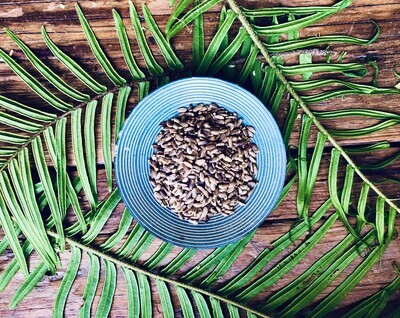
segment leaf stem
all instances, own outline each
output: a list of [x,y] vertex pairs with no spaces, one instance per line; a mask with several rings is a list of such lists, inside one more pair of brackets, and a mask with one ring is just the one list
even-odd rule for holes
[[[179,286],[188,290],[195,291],[207,296],[217,299],[252,313],[260,317],[268,318],[270,317],[258,311],[238,302],[232,300],[219,295],[185,283],[177,281],[173,279],[160,275],[154,273],[148,270],[142,268],[136,265],[131,264],[124,261],[108,254],[102,252],[91,246],[83,244],[77,241],[72,238],[66,238],[67,243],[87,252],[89,252],[103,259],[110,261],[119,266],[127,268],[136,272],[141,273],[149,277],[163,281],[167,283]],[[47,230],[47,234],[55,238],[59,237],[58,233],[54,232],[50,230]]]
[[318,120],[313,113],[287,80],[280,70],[275,64],[264,46],[249,22],[240,9],[235,0],[227,0],[227,2],[231,8],[238,16],[238,18],[243,26],[244,27],[255,44],[259,49],[261,53],[271,68],[275,70],[277,78],[285,85],[286,89],[299,104],[306,115],[310,117],[315,125],[323,135],[324,134],[334,147],[339,151],[342,156],[355,171],[361,179],[393,208],[400,214],[400,208],[395,204],[380,191],[361,171],[350,157],[338,143],[334,138],[324,127]]

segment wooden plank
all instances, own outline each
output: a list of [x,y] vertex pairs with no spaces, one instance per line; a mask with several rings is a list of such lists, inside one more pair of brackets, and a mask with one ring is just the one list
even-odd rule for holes
[[[8,27],[21,37],[34,51],[68,81],[75,85],[79,83],[55,59],[45,47],[40,35],[40,26],[45,24],[51,38],[103,83],[110,85],[95,60],[86,42],[73,7],[75,0],[59,2],[44,0],[0,1],[0,26]],[[368,38],[374,29],[369,19],[377,21],[382,26],[382,34],[377,42],[367,47],[333,44],[334,58],[342,51],[348,52],[344,61],[365,61],[370,57],[376,59],[381,70],[378,82],[382,87],[394,86],[397,82],[390,69],[398,62],[400,39],[398,35],[400,24],[400,2],[392,0],[376,3],[365,0],[355,0],[351,7],[301,32],[303,37],[330,34],[342,34]],[[86,1],[79,2],[101,42],[117,69],[122,70],[123,75],[128,76],[115,32],[111,12],[115,7],[123,16],[130,38],[134,39],[128,18],[127,2],[123,1]],[[24,279],[19,272],[16,279],[0,296],[0,317],[50,316],[56,293],[70,256],[70,251],[61,255],[63,266],[57,275],[45,278],[39,285],[38,289],[24,300],[16,310],[10,312],[7,308],[15,290]],[[249,264],[259,252],[280,236],[289,230],[297,216],[295,199],[297,190],[295,186],[282,204],[264,223],[226,277],[232,277]],[[344,312],[355,303],[377,291],[394,278],[395,274],[391,269],[391,263],[399,258],[400,242],[397,238],[383,256],[381,268],[378,263],[362,282],[346,298],[336,313]],[[296,277],[339,241],[346,233],[338,221],[333,228],[313,252],[276,284],[267,290],[256,300],[260,302]],[[353,107],[379,109],[398,113],[396,96],[348,96],[343,98],[319,103],[311,107],[315,110],[347,109],[349,104]],[[41,109],[49,108],[23,85],[21,81],[5,65],[0,63],[0,93]],[[85,284],[89,262],[85,255],[67,305],[66,317],[75,317],[82,303],[81,297]],[[393,142],[395,147],[390,153],[397,152],[399,139],[398,127],[392,128],[366,137],[340,140],[342,145],[360,145],[385,140]],[[332,5],[334,0],[295,0],[270,1],[266,4],[263,0],[240,0],[239,4],[251,8],[278,5],[286,6],[305,5]],[[327,197],[327,171],[329,164],[329,149],[326,149],[317,182],[311,209],[317,208]],[[189,26],[172,41],[183,61],[190,63],[191,55],[191,27]],[[125,286],[119,270],[116,296],[111,317],[126,316],[126,305]],[[166,1],[146,1],[162,30],[170,11]],[[116,230],[123,208],[121,204],[112,216],[94,244],[99,246]],[[1,47],[7,52],[13,51],[13,56],[25,67],[32,68],[17,47],[4,33],[0,31]],[[373,122],[354,118],[349,120],[333,120],[325,123],[328,128],[354,128],[372,124]],[[205,15],[207,23],[206,42],[210,41],[218,21],[218,7]],[[374,181],[384,176],[399,178],[399,162],[381,172],[367,172]],[[400,189],[389,182],[378,185],[390,199],[399,199]],[[358,164],[377,162],[389,153],[380,152],[370,156],[354,156]],[[98,173],[100,198],[107,195],[105,175],[104,170],[100,168]],[[0,273],[13,256],[9,251],[0,257]],[[288,52],[284,57],[289,64],[297,62],[299,52]],[[324,296],[354,269],[353,265],[327,290],[319,296]],[[161,317],[161,306],[155,294],[153,313],[155,317]],[[156,239],[139,263],[143,262],[161,243]],[[132,48],[140,66],[144,67],[144,61],[139,55],[137,45],[133,39]],[[299,124],[297,120],[290,142],[297,146]],[[325,60],[323,47],[313,55],[316,62]],[[151,44],[157,60],[162,63],[163,59],[155,45]],[[400,301],[400,291],[394,295],[391,309]],[[202,250],[188,267],[209,253]],[[31,258],[31,265],[35,266],[39,261],[35,253]],[[97,151],[99,166],[103,163],[99,147]],[[136,96],[131,96],[130,109],[136,104]],[[69,167],[74,171],[74,161],[70,154]],[[275,265],[275,260],[266,267],[265,272]],[[356,179],[355,188],[360,189],[361,183]],[[95,299],[95,307],[99,299],[100,288]],[[340,170],[340,184],[343,179],[343,169]],[[71,222],[75,219],[70,215],[66,222]],[[135,1],[138,9],[143,1]],[[174,248],[173,253],[177,254],[181,248]],[[371,79],[371,73],[365,79],[368,83]],[[317,133],[313,130],[312,141]],[[279,124],[284,125],[280,115]],[[146,36],[151,37],[147,29]],[[178,310],[177,317],[182,317]]]

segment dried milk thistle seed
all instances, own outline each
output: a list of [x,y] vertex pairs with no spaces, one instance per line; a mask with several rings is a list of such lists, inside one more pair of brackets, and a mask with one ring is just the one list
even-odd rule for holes
[[155,198],[164,206],[169,208],[181,218],[195,224],[208,221],[210,217],[219,213],[226,216],[233,213],[236,205],[244,205],[258,183],[255,177],[258,171],[257,162],[258,146],[251,141],[255,131],[253,127],[244,125],[235,112],[231,113],[213,103],[209,105],[201,104],[178,109],[178,116],[160,124],[163,128],[156,138],[153,147],[155,152],[149,160],[150,168],[150,182],[153,187]]

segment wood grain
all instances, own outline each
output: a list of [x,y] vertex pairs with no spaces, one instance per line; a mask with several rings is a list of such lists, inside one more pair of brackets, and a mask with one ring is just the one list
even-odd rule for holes
[[[74,10],[74,1],[57,1],[39,0],[11,1],[1,0],[0,5],[0,26],[10,28],[36,53],[58,72],[65,80],[79,86],[79,82],[53,57],[45,46],[40,34],[40,26],[44,24],[52,39],[104,85],[111,86],[89,49]],[[388,0],[372,3],[366,0],[356,0],[351,7],[338,14],[328,18],[301,32],[302,37],[331,34],[341,34],[367,38],[371,36],[374,27],[369,20],[375,20],[382,27],[382,34],[376,42],[365,47],[335,44],[331,47],[334,53],[333,60],[343,51],[347,52],[344,62],[376,60],[381,70],[378,80],[379,86],[390,87],[398,83],[391,70],[399,61],[400,53],[400,0]],[[61,257],[63,266],[56,275],[44,277],[34,292],[30,295],[13,311],[8,311],[8,306],[15,291],[24,279],[20,272],[0,296],[0,317],[50,317],[56,294],[70,257],[68,249]],[[134,39],[133,32],[128,21],[128,7],[125,1],[87,1],[78,1],[100,41],[115,66],[124,76],[128,75],[115,32],[111,9],[116,8],[124,19],[130,39]],[[261,251],[290,229],[297,217],[296,206],[296,185],[281,205],[270,216],[259,229],[253,239],[228,273],[225,279],[233,277],[249,264]],[[380,264],[375,264],[373,268],[354,290],[350,292],[332,316],[338,316],[362,300],[385,286],[396,276],[390,265],[400,258],[400,239],[391,243]],[[347,232],[338,221],[319,244],[304,260],[256,299],[251,305],[262,304],[268,296],[290,282],[339,242]],[[312,105],[313,110],[345,109],[349,107],[384,110],[399,113],[397,96],[373,96],[348,96]],[[29,90],[15,74],[5,65],[0,63],[0,94],[43,109],[48,109],[47,105]],[[354,156],[356,164],[375,163],[399,151],[398,125],[387,130],[360,138],[340,139],[343,146],[357,146],[384,140],[390,141],[394,148],[389,152],[377,152],[370,156]],[[74,283],[65,312],[66,317],[75,317],[82,303],[81,297],[84,289],[89,265],[88,258],[84,255],[77,279]],[[328,197],[327,176],[330,146],[324,155],[313,197],[311,210],[315,209]],[[240,0],[239,4],[249,8],[279,5],[285,6],[308,5],[331,5],[335,1],[327,0],[275,0],[266,2],[262,0]],[[190,66],[191,54],[191,29],[189,25],[183,32],[173,39],[173,44],[184,63]],[[112,310],[111,317],[125,317],[127,313],[127,303],[123,276],[119,269],[117,288]],[[17,61],[37,75],[23,54],[4,32],[0,31],[0,47],[11,54]],[[170,10],[166,0],[145,1],[163,30]],[[106,240],[117,229],[123,208],[121,204],[116,210],[94,243],[96,247]],[[329,128],[358,128],[370,125],[375,121],[351,118],[323,122]],[[206,14],[206,43],[210,41],[217,25],[219,8],[215,7]],[[108,195],[101,152],[99,146],[97,150],[99,196],[103,197]],[[399,178],[399,161],[380,172],[367,172],[372,180],[379,181],[383,176]],[[397,200],[400,196],[400,189],[398,185],[386,182],[378,185],[389,198]],[[317,299],[321,299],[331,291],[352,271],[361,259],[360,257],[325,291]],[[157,295],[153,293],[154,301],[153,316],[162,317],[161,305]],[[0,272],[5,268],[13,256],[8,250],[0,258]],[[209,251],[199,251],[196,256],[180,273],[182,273],[204,257]],[[400,300],[400,290],[393,297],[384,316],[397,306]],[[297,63],[299,52],[288,52],[283,56],[288,63]],[[144,68],[144,61],[138,53],[137,43],[132,40],[132,50],[140,66]],[[290,143],[296,146],[298,142],[300,120],[295,125]],[[149,250],[139,261],[141,265],[159,245],[160,241],[156,239]],[[324,61],[323,51],[324,47],[320,47],[321,51],[315,51],[313,61]],[[158,62],[163,63],[163,59],[155,44],[151,48]],[[72,176],[75,172],[74,159],[70,154],[68,163]],[[129,108],[133,108],[137,102],[136,93],[131,95]],[[30,259],[32,268],[40,261],[34,253]],[[274,260],[265,267],[265,272],[275,266],[278,260]],[[102,284],[102,279],[95,300],[95,309],[99,300]],[[310,154],[317,131],[313,130],[310,145]],[[361,187],[361,180],[355,180],[355,194]],[[344,165],[339,172],[339,183],[343,181]],[[181,248],[175,248],[169,259],[179,252]],[[370,73],[362,82],[369,82],[372,78]],[[74,222],[74,217],[68,216],[66,223]],[[294,246],[283,253],[282,258],[295,248]],[[97,139],[100,146],[99,128],[97,124]],[[283,116],[279,114],[278,121],[281,127]],[[138,9],[143,1],[134,1]],[[182,313],[176,308],[176,316],[181,317]],[[177,304],[176,296],[173,292],[173,302]],[[283,115],[285,111],[284,104],[281,109]],[[396,229],[400,231],[400,222]],[[147,30],[146,36],[151,37]]]

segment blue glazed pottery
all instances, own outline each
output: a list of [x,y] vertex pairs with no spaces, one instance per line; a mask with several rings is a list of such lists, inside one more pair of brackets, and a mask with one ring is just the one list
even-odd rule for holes
[[[257,228],[271,212],[278,200],[284,184],[286,164],[286,152],[280,131],[274,118],[258,98],[246,90],[237,85],[214,78],[193,77],[173,82],[158,89],[147,96],[135,107],[123,126],[117,146],[115,161],[116,180],[124,203],[138,223],[159,238],[178,246],[202,249],[219,247],[236,241]],[[225,217],[219,214],[212,217],[208,222],[195,225],[181,219],[169,209],[161,206],[155,198],[149,180],[150,172],[149,159],[153,152],[152,146],[155,142],[155,138],[162,128],[160,123],[178,115],[178,108],[187,107],[191,104],[203,103],[208,104],[213,102],[231,112],[236,112],[245,125],[253,126],[255,130],[253,141],[259,148],[257,159],[258,171],[256,178],[259,182],[244,206],[237,206],[233,214]]]

